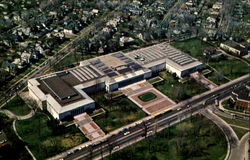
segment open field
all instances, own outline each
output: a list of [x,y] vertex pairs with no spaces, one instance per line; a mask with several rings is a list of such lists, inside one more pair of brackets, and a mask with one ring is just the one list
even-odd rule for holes
[[228,80],[223,77],[218,77],[216,72],[212,72],[212,73],[207,74],[205,77],[216,84],[219,85],[223,84],[228,82]]
[[87,140],[81,132],[74,125],[70,127],[66,128],[63,126],[59,126],[55,120],[49,120],[47,115],[41,113],[37,113],[35,116],[27,120],[19,121],[17,121],[16,126],[18,134],[20,135],[27,144],[36,158],[39,159],[44,159],[48,157],[52,156],[65,150],[73,147],[82,143]]
[[169,73],[165,72],[160,72],[159,75],[165,80],[156,84],[153,86],[171,99],[176,102],[180,102],[181,101],[189,98],[196,95],[204,92],[208,90],[207,89],[201,85],[194,81],[189,81],[183,84],[179,82]]
[[31,110],[31,107],[30,109],[21,98],[22,97],[19,97],[18,95],[16,96],[6,104],[4,105],[3,109],[6,109],[17,115],[24,115],[28,114]]
[[119,98],[113,100],[109,100],[109,101],[104,98],[104,93],[100,93],[90,96],[96,101],[98,105],[106,110],[106,114],[103,118],[99,118],[95,120],[94,120],[100,127],[106,133],[123,126],[124,125],[131,123],[142,118],[147,115],[142,111],[142,110],[131,101],[127,98],[123,97],[119,97]]
[[217,70],[222,72],[224,76],[228,77],[230,79],[235,79],[248,73],[249,73],[249,70],[250,66],[249,66],[245,63],[239,60],[235,59],[234,59],[231,57],[228,57],[221,59],[217,61],[213,61],[209,62],[209,65]]
[[138,160],[187,160],[222,160],[225,158],[227,150],[227,144],[226,139],[222,131],[212,122],[204,117],[198,115],[175,125],[160,132],[153,136],[147,138],[122,150],[112,154],[111,156],[105,158],[105,160],[125,160],[129,159]]
[[208,48],[212,48],[212,46],[196,38],[191,38],[193,39],[190,39],[178,42],[171,43],[171,45],[172,45],[177,48],[190,55],[200,60],[201,62],[204,58],[203,53],[204,50]]

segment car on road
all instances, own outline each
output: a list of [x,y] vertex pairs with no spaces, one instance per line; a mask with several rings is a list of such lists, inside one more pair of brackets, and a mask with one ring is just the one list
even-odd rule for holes
[[128,131],[124,133],[125,136],[131,133]]

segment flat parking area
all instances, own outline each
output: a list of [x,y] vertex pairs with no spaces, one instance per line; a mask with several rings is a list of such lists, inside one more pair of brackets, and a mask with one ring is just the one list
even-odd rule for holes
[[91,140],[104,136],[105,134],[100,128],[92,119],[87,113],[83,113],[83,114],[78,115],[74,117],[74,121],[75,123],[84,135],[90,140]]
[[[172,107],[176,104],[176,103],[163,94],[146,81],[143,81],[121,88],[121,91],[132,101],[138,106],[145,112],[149,115],[152,115],[156,113]],[[145,97],[145,99],[140,98],[142,97]],[[152,97],[147,97],[150,96]]]

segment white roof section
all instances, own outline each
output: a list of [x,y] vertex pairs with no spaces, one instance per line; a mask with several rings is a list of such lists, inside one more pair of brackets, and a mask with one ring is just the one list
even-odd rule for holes
[[184,70],[200,65],[202,65],[202,63],[198,61],[198,60],[183,52],[173,47],[164,41],[163,43],[158,44],[151,46],[126,53],[128,57],[129,57],[144,67],[150,68],[162,62],[166,61],[166,63],[176,69],[181,71]]
[[126,74],[127,75],[122,75],[118,77],[114,78],[112,78],[107,82],[105,83],[109,84],[112,84],[121,82],[125,80],[132,79],[130,78],[136,77],[142,75],[144,75],[146,73],[151,72],[151,70],[144,68],[145,69],[138,70],[134,72]]
[[45,101],[46,99],[46,95],[42,92],[38,86],[39,85],[41,84],[35,79],[30,79],[29,81],[28,79],[28,84],[30,89],[34,92],[37,97],[38,98],[42,101]]

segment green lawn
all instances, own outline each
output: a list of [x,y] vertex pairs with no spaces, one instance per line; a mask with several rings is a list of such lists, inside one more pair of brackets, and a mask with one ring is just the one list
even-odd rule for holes
[[19,96],[18,95],[16,96],[6,104],[4,105],[3,109],[6,109],[17,115],[24,115],[28,114],[31,110]]
[[153,93],[151,92],[146,92],[148,93],[145,93],[141,95],[138,96],[139,99],[144,102],[147,102],[156,98],[158,97]]
[[250,131],[236,127],[232,127],[232,128],[235,132],[237,135],[239,139],[239,140],[248,132]]
[[248,73],[249,73],[250,67],[245,63],[239,60],[231,58],[232,57],[227,57],[222,59],[211,61],[210,60],[209,65],[216,69],[217,71],[221,71],[222,72],[224,76],[228,77],[230,79],[235,79]]
[[250,127],[249,123],[237,120],[233,119],[231,119],[220,116],[220,118],[221,118],[228,123],[231,124],[239,126],[245,127],[250,129]]
[[159,82],[160,80],[161,82],[161,78],[157,77],[153,78],[152,78],[147,81],[152,84]]
[[91,95],[91,96],[95,101],[98,105],[106,110],[106,112],[105,116],[101,118],[95,119],[95,121],[103,130],[106,133],[123,126],[124,125],[131,123],[142,118],[146,116],[146,114],[137,106],[134,103],[124,96],[122,96],[116,99],[112,100],[106,100],[104,97],[104,93],[97,93],[99,94]]
[[214,72],[207,74],[205,77],[216,84],[219,85],[223,84],[228,82],[228,80],[223,77],[218,77],[216,73]]
[[[225,76],[231,79],[234,79],[239,77],[245,74],[249,73],[249,71],[250,67],[245,63],[242,62],[242,61],[235,59],[231,57],[221,56],[223,57],[214,58],[209,61],[209,65],[214,68],[218,71],[222,71]],[[200,61],[204,61],[203,51],[207,48],[212,48],[214,47],[196,38],[192,38],[194,39],[190,39],[178,42],[175,42],[170,45],[172,45],[177,48],[190,55],[200,60]],[[227,81],[225,80],[219,82],[213,81],[216,79],[210,79],[211,77],[209,79],[216,83],[217,84],[221,84],[225,82]]]
[[175,47],[192,56],[200,60],[204,60],[203,51],[208,48],[212,48],[212,46],[196,38],[191,38],[193,39],[190,39],[178,42],[171,43],[171,45]]
[[20,135],[27,144],[36,158],[39,159],[44,159],[54,155],[68,149],[87,141],[87,140],[83,134],[74,125],[70,127],[66,128],[65,127],[56,125],[55,121],[49,121],[48,117],[46,115],[39,113],[38,112],[35,116],[27,120],[19,121],[17,121],[16,126],[18,134]]
[[208,90],[207,89],[193,80],[189,80],[189,81],[183,84],[179,82],[169,73],[165,72],[160,72],[159,75],[165,80],[161,82],[160,82],[153,86],[174,101],[177,102],[190,98],[196,95],[204,92]]
[[54,70],[61,70],[66,68],[70,68],[72,67],[81,61],[86,59],[93,58],[93,56],[89,55],[82,55],[79,53],[72,54],[74,53],[70,54],[63,58],[60,62],[61,63],[58,63],[55,65],[53,67]]
[[227,151],[227,144],[226,139],[222,131],[212,122],[204,117],[198,115],[190,119],[186,120],[182,122],[164,130],[153,136],[147,138],[120,151],[114,153],[110,156],[103,159],[107,160],[126,160],[130,159],[137,160],[222,160],[225,158]]

